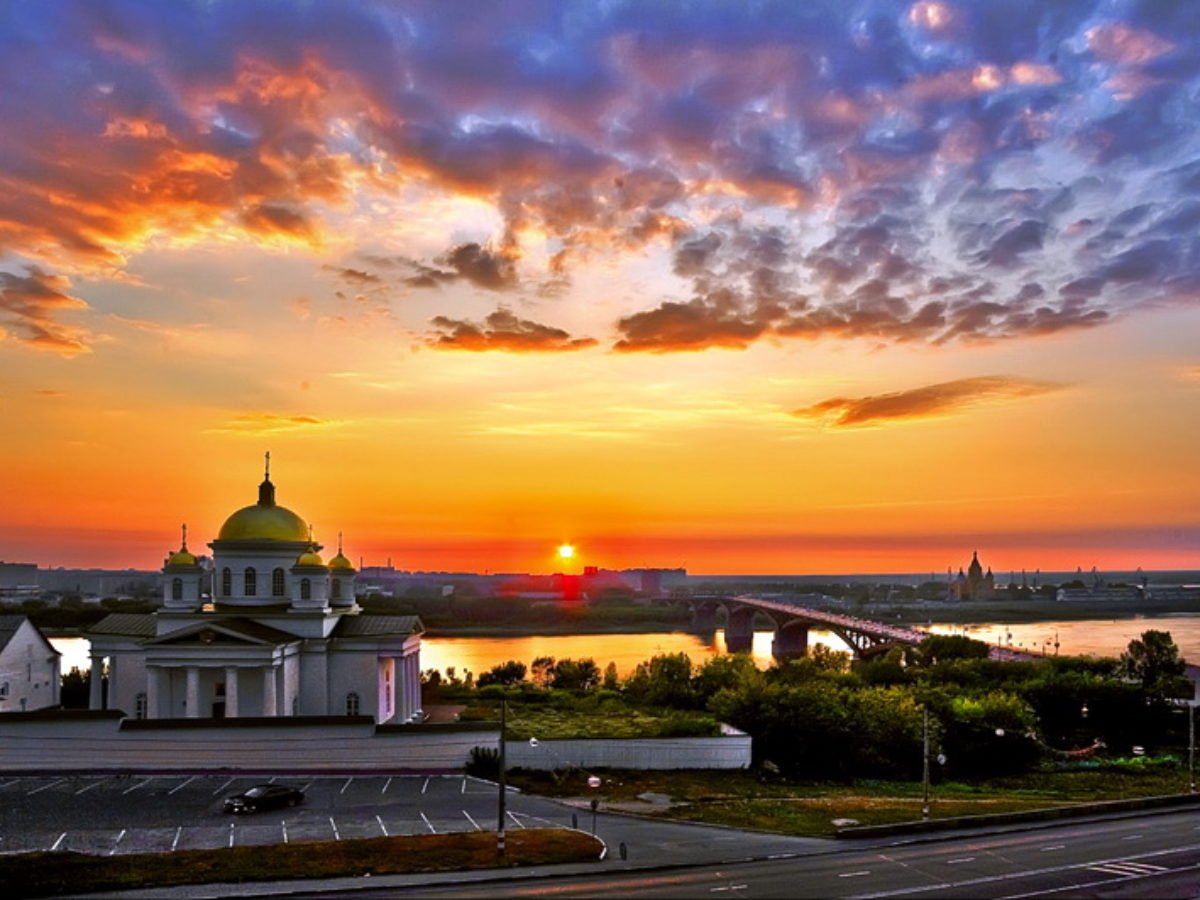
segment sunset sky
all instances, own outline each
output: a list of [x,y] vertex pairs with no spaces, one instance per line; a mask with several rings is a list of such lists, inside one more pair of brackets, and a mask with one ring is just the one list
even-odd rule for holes
[[683,566],[700,574],[958,570],[975,548],[994,569],[1200,568],[1200,2],[513,2],[10,2],[0,7],[0,559],[54,565],[158,567],[185,520],[197,550],[235,508],[253,502],[267,449],[280,502],[305,516],[327,547],[344,530],[348,556],[410,569],[554,571],[561,542],[577,547],[571,566]]

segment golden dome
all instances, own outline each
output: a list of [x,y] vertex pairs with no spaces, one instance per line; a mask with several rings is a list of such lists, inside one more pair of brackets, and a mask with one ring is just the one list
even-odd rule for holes
[[320,556],[315,549],[309,549],[298,557],[295,563],[296,567],[324,567],[324,564]]
[[330,560],[329,568],[334,570],[354,572],[354,567],[350,560],[340,552]]
[[189,552],[186,547],[170,554],[166,561],[166,565],[175,567],[184,566],[189,567],[198,565],[197,557]]
[[263,540],[297,542],[307,542],[309,538],[307,525],[301,517],[285,507],[260,503],[240,509],[231,515],[221,527],[218,538],[222,541]]

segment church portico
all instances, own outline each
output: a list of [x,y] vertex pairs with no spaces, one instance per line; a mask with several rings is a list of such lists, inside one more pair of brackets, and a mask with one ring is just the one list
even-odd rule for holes
[[[419,660],[421,625],[416,617],[363,615],[354,598],[355,569],[343,552],[340,533],[337,554],[326,563],[308,523],[277,503],[268,468],[258,492],[258,503],[233,512],[212,542],[211,597],[203,589],[207,568],[188,550],[186,528],[179,548],[165,560],[163,607],[154,614],[111,614],[89,630],[93,654],[90,706],[122,710],[138,719],[208,719],[313,716],[370,716],[379,721],[413,721],[420,708]],[[102,689],[102,674],[108,677],[107,700]]]

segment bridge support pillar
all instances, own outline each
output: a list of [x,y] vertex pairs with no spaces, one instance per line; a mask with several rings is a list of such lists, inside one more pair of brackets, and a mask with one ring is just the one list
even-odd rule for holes
[[704,633],[716,631],[716,609],[711,606],[702,605],[693,607],[692,612],[692,627],[695,631]]
[[778,660],[794,659],[802,657],[806,654],[808,643],[808,627],[794,625],[776,630],[772,645],[772,656]]
[[746,653],[751,652],[753,643],[753,622],[755,611],[748,607],[736,607],[730,610],[725,635],[725,642],[727,651],[733,653]]

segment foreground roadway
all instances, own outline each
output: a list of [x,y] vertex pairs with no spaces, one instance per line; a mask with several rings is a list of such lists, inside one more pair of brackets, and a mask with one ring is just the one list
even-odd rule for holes
[[[433,884],[412,879],[356,890],[357,897],[575,897],[602,896],[684,898],[698,897],[767,898],[836,897],[861,898],[1019,898],[1039,896],[1113,898],[1194,898],[1200,895],[1200,812],[1189,811],[1058,825],[986,835],[965,835],[917,843],[870,846],[838,844],[833,852],[752,862],[637,871],[609,868],[608,872],[582,871],[570,876]],[[292,890],[292,897],[326,896],[334,886],[324,885],[314,893]]]

